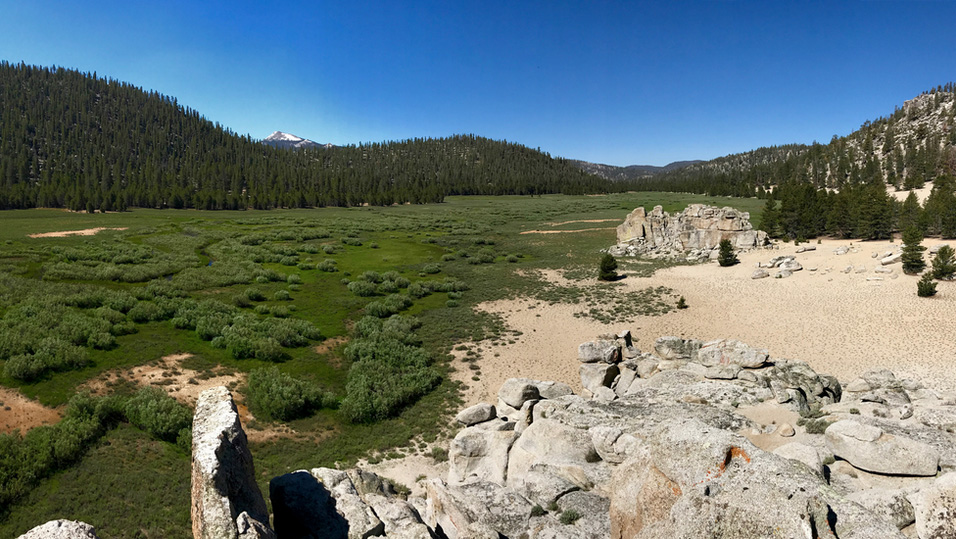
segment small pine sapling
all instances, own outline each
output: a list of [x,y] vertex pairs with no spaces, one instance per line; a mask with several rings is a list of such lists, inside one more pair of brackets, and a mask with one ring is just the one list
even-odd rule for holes
[[724,239],[720,241],[719,247],[718,262],[720,266],[725,267],[734,265],[740,262],[736,255],[733,247],[729,239]]

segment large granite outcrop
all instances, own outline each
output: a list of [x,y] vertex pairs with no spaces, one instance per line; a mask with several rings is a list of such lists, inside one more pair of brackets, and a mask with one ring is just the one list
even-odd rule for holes
[[[578,349],[585,395],[574,395],[567,385],[529,379],[509,379],[502,387],[496,403],[469,408],[454,424],[462,427],[450,445],[448,476],[425,481],[423,497],[399,498],[386,480],[365,471],[319,468],[278,476],[270,484],[275,529],[279,538],[329,537],[345,539],[375,537],[476,539],[525,538],[529,539],[584,538],[602,539],[811,537],[924,539],[954,536],[953,517],[956,513],[956,435],[952,425],[956,394],[935,392],[885,371],[871,371],[844,387],[833,377],[816,373],[804,362],[769,357],[769,353],[734,340],[700,341],[665,336],[655,342],[653,354],[639,351],[626,333],[602,336]],[[221,507],[193,514],[221,528],[242,517],[263,526],[269,521],[261,512],[236,513],[248,495],[226,489]],[[195,423],[204,433],[230,416],[228,395],[223,388],[200,400]],[[223,425],[217,452],[222,457],[243,453],[244,437]],[[196,530],[212,529],[202,521]]]
[[719,208],[700,204],[690,204],[681,213],[670,214],[657,205],[649,213],[641,206],[632,211],[617,229],[618,244],[609,250],[616,256],[641,254],[653,256],[674,257],[690,257],[705,260],[713,256],[722,240],[728,239],[737,250],[745,250],[764,246],[768,242],[766,232],[753,229],[748,212],[742,212],[730,207]]

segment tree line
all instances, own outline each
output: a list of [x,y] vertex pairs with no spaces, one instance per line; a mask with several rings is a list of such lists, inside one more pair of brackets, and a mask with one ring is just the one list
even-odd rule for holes
[[179,104],[176,99],[123,82],[60,67],[47,68],[0,61],[0,208],[62,207],[77,210],[121,211],[131,207],[223,209],[373,205],[440,202],[447,195],[529,195],[555,193],[578,194],[622,191],[630,187],[587,174],[568,161],[513,143],[466,135],[290,151],[267,146],[202,117],[199,112]]
[[890,195],[885,184],[879,181],[855,185],[849,184],[839,191],[814,188],[813,184],[790,181],[767,193],[766,204],[762,215],[761,228],[773,237],[802,240],[824,235],[845,238],[888,239],[894,231],[905,231],[913,227],[923,235],[938,235],[944,238],[956,238],[956,177],[941,174],[934,179],[932,191],[922,205],[913,191],[901,202]]

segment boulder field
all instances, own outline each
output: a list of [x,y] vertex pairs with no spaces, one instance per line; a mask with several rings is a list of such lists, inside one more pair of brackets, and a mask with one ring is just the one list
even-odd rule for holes
[[[461,411],[453,420],[460,429],[450,444],[447,476],[426,481],[423,496],[402,498],[385,479],[363,470],[305,469],[274,478],[269,486],[273,514],[270,524],[231,396],[223,387],[202,393],[194,422],[193,471],[193,529],[196,538],[355,538],[378,537],[475,539],[636,538],[955,538],[956,526],[956,394],[935,391],[885,370],[871,371],[845,385],[799,361],[770,357],[767,352],[730,339],[705,342],[675,337],[658,338],[649,352],[636,349],[627,331],[582,344],[577,353],[584,394],[574,394],[565,383],[512,378],[502,385],[496,403],[483,403]],[[42,535],[39,527],[23,537],[94,537],[92,530],[70,523],[81,535]],[[65,524],[47,523],[45,529],[67,529]]]

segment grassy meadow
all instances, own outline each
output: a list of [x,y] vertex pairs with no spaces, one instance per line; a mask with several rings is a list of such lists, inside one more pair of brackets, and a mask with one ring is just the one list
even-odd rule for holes
[[[185,405],[142,393],[131,369],[153,366],[170,354],[191,354],[174,368],[194,385],[216,376],[232,376],[233,397],[256,417],[246,425],[263,493],[272,477],[300,468],[351,464],[361,457],[376,461],[429,450],[452,434],[448,418],[460,403],[458,385],[448,378],[452,348],[474,340],[505,347],[514,335],[500,320],[472,309],[479,302],[521,296],[582,305],[581,315],[611,323],[641,314],[662,314],[673,308],[676,298],[670,290],[646,290],[630,297],[616,296],[613,283],[574,284],[596,274],[601,249],[615,242],[615,227],[637,205],[676,211],[691,203],[730,205],[749,212],[757,224],[763,201],[665,193],[633,193],[607,196],[450,197],[443,204],[271,211],[140,210],[92,215],[54,210],[23,210],[0,212],[0,384],[65,413],[61,425],[0,436],[0,537],[16,536],[54,517],[83,520],[94,525],[101,537],[190,537],[188,427],[176,422]],[[29,234],[94,228],[121,228],[87,236],[29,238]],[[535,274],[538,269],[559,270],[572,284],[552,287]],[[636,262],[621,268],[629,272],[652,272],[660,263]],[[147,400],[169,424],[141,416]],[[562,234],[521,234],[533,230],[571,230]],[[61,438],[76,441],[69,448],[56,445]],[[172,389],[173,377],[154,385]],[[480,380],[480,366],[472,364],[473,376]],[[83,396],[94,386],[98,397]]]

